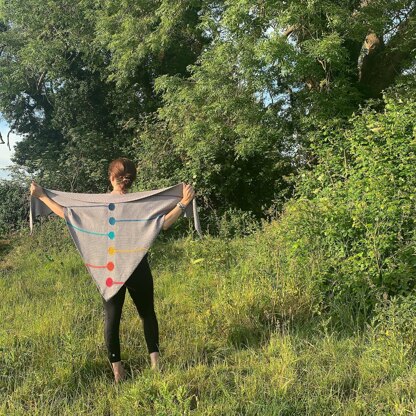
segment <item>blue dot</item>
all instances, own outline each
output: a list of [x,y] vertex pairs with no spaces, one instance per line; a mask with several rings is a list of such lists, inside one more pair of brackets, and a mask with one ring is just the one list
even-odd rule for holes
[[115,208],[115,204],[114,203],[110,203],[108,206],[109,210],[113,211]]
[[109,220],[110,225],[114,225],[116,222],[115,218],[114,217],[110,217]]
[[114,239],[115,237],[115,233],[112,231],[108,233],[108,237],[111,239]]

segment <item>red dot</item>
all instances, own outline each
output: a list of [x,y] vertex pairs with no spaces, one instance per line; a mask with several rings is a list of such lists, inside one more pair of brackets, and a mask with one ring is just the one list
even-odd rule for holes
[[113,279],[110,277],[109,276],[106,280],[106,283],[107,287],[111,287],[113,284]]
[[107,267],[108,270],[111,271],[114,269],[114,263],[112,262],[108,262]]

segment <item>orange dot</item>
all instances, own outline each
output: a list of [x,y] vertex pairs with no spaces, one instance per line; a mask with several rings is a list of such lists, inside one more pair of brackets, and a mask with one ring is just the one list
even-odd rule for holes
[[108,262],[107,264],[107,268],[110,272],[111,271],[114,269],[114,263],[112,262]]
[[115,252],[115,248],[113,247],[109,247],[108,249],[108,253],[111,255],[113,255]]

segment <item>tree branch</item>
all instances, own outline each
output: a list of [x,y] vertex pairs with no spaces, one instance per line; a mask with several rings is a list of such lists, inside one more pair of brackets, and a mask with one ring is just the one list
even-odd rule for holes
[[293,25],[289,26],[283,33],[283,36],[286,37],[288,37],[297,29],[298,25]]
[[10,129],[7,135],[7,145],[9,149],[9,151],[11,151],[10,140],[10,133],[14,130]]
[[359,82],[368,97],[379,98],[383,90],[391,85],[404,68],[414,59],[412,52],[416,47],[416,38],[414,35],[416,8],[410,8],[407,19],[401,22],[397,27],[395,35],[391,37],[388,43],[385,45],[381,37],[372,32],[369,33],[364,41],[358,65],[359,69]]
[[37,83],[37,90],[39,91],[41,85],[46,75],[47,71],[43,71],[39,78],[39,79]]

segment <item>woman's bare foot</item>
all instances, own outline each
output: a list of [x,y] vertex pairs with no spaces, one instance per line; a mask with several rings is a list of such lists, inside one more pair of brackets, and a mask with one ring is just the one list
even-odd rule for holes
[[154,352],[150,354],[151,365],[151,369],[157,371],[159,370],[159,354],[158,352]]
[[112,365],[115,381],[117,383],[125,379],[126,375],[125,371],[121,363],[121,361],[117,362],[112,363]]

